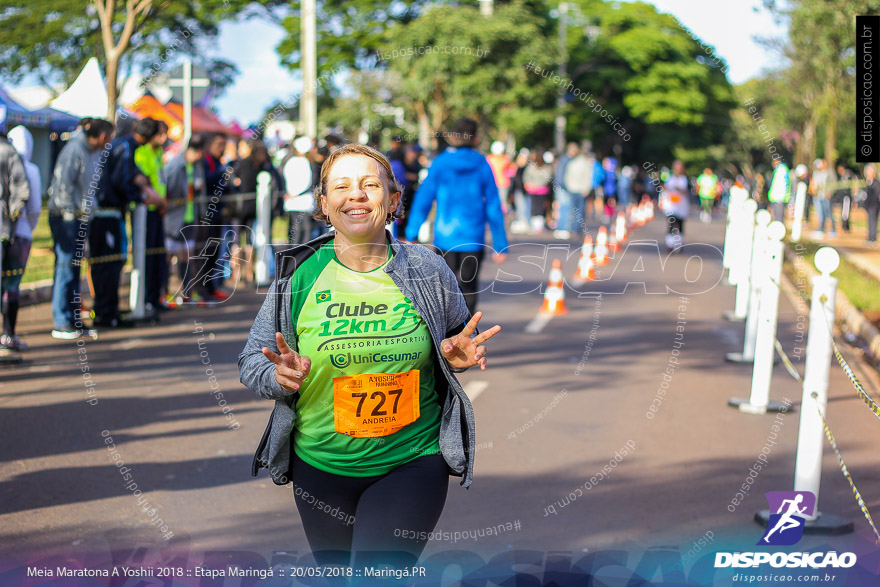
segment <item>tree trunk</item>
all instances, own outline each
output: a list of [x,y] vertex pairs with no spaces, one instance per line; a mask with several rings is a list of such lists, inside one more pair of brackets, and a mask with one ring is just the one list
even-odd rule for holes
[[107,102],[107,120],[115,124],[118,96],[118,87],[117,83],[118,75],[119,56],[110,52],[106,56],[107,62],[105,76],[106,80]]
[[418,99],[415,103],[415,108],[418,120],[419,136],[419,145],[426,150],[431,147],[429,138],[431,133],[431,127],[430,122],[424,103]]
[[798,143],[796,150],[795,162],[804,164],[810,167],[811,163],[815,156],[816,148],[816,131],[817,123],[814,116],[811,114],[806,121],[800,141]]
[[506,153],[510,156],[512,160],[516,158],[516,135],[512,132],[506,132],[505,147],[506,145]]
[[101,26],[102,38],[105,56],[107,63],[105,74],[107,90],[108,105],[107,116],[109,121],[115,122],[118,97],[118,74],[119,62],[122,55],[128,48],[135,27],[137,16],[150,10],[153,0],[127,0],[126,5],[125,19],[118,42],[114,42],[113,29],[114,16],[116,8],[116,0],[91,0],[97,10]]
[[491,123],[488,117],[485,113],[480,113],[479,118],[479,125],[477,135],[479,142],[478,149],[488,154],[491,144],[490,138]]
[[837,159],[836,146],[836,138],[838,118],[838,104],[835,96],[827,117],[825,142],[824,149],[824,156],[830,168],[834,168]]
[[[446,109],[446,105],[443,92],[439,86],[434,89],[432,101],[428,108],[431,121],[431,126],[435,137],[431,148],[437,149],[440,144],[439,138],[444,130],[443,125],[447,115]],[[445,142],[452,145],[454,137],[444,136]]]

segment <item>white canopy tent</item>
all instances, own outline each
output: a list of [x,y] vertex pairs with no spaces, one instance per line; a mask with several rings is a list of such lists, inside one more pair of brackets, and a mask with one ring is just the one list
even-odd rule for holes
[[92,56],[88,61],[79,75],[69,88],[51,102],[53,108],[69,113],[80,118],[87,117],[106,118],[108,103],[105,83],[97,59]]

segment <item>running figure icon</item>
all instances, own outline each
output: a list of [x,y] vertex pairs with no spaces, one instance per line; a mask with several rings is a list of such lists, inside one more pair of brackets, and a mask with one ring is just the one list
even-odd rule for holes
[[816,505],[816,498],[812,492],[804,491],[773,491],[765,493],[769,507],[767,525],[764,536],[759,540],[758,545],[793,545],[800,541],[803,535],[807,519],[811,519],[815,515]]
[[[769,539],[772,534],[778,530],[780,534],[787,530],[801,526],[803,523],[803,518],[791,518],[797,514],[803,514],[808,509],[806,505],[802,508],[798,507],[803,501],[803,494],[798,494],[794,499],[784,500],[778,509],[777,514],[781,514],[775,526],[761,539],[769,545]],[[788,503],[788,508],[784,513],[783,510],[785,508]]]

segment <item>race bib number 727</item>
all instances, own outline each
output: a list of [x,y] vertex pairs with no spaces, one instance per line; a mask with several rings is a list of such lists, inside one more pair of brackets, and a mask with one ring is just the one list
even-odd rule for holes
[[414,369],[408,372],[391,374],[385,373],[365,374],[337,377],[333,378],[334,398],[334,423],[336,432],[359,438],[387,436],[416,421],[420,415],[419,396],[419,369]]

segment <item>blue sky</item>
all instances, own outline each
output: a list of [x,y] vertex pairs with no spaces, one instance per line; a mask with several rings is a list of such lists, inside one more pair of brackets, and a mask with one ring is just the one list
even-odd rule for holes
[[275,49],[285,35],[281,27],[260,19],[253,19],[242,22],[228,22],[221,24],[218,42],[212,53],[235,63],[240,72],[233,85],[228,88],[222,97],[214,102],[224,120],[235,118],[245,125],[260,119],[269,105],[298,91],[302,85],[292,71],[281,65]]
[[[780,57],[757,43],[754,39],[755,35],[783,37],[786,29],[774,22],[770,14],[762,8],[760,0],[653,0],[653,4],[662,12],[671,13],[704,42],[715,47],[717,55],[727,61],[729,66],[728,77],[735,83],[740,83],[777,64]],[[280,27],[261,20],[254,19],[249,21],[223,23],[215,52],[236,63],[241,73],[235,82],[215,104],[224,119],[235,118],[245,123],[259,119],[269,105],[299,90],[301,85],[296,76],[280,65],[275,48],[285,34]]]
[[729,66],[728,77],[735,85],[747,80],[766,69],[776,69],[781,57],[755,41],[755,36],[781,38],[786,34],[786,27],[776,23],[770,13],[764,9],[760,0],[655,0],[651,2],[659,11],[672,14],[704,42],[715,47],[718,56],[726,60]]
[[[236,119],[245,125],[259,120],[270,104],[300,91],[301,85],[297,75],[281,65],[275,49],[285,35],[280,26],[260,19],[254,18],[246,21],[221,23],[219,37],[203,49],[235,63],[240,72],[235,81],[214,104],[224,120]],[[784,38],[785,30],[761,5],[761,0],[653,0],[653,4],[662,12],[670,13],[706,43],[715,47],[716,55],[727,61],[729,67],[728,76],[733,83],[740,83],[758,74],[763,70],[778,67],[780,56],[756,42],[755,36]],[[33,85],[37,79],[29,75],[21,85]]]

